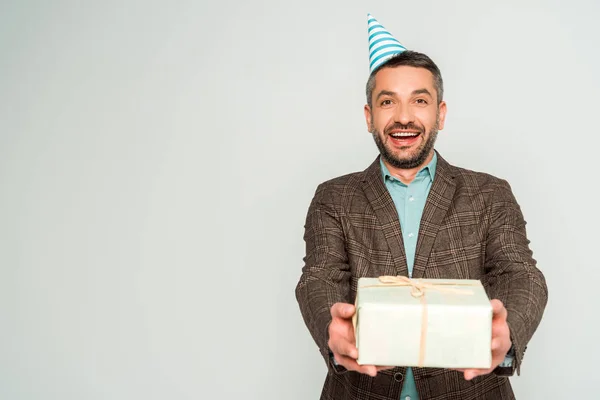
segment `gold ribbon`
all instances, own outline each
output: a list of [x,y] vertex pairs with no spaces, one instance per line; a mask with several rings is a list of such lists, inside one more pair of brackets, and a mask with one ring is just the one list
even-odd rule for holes
[[440,281],[436,283],[424,282],[418,279],[413,279],[403,276],[379,276],[380,283],[374,285],[360,286],[364,288],[375,287],[394,287],[411,286],[411,295],[416,298],[420,298],[422,306],[421,331],[420,339],[418,367],[422,367],[424,362],[426,345],[428,314],[427,304],[425,296],[426,290],[430,289],[439,291],[445,293],[472,295],[473,291],[444,287],[445,286],[474,286],[478,283],[466,282],[454,282]]

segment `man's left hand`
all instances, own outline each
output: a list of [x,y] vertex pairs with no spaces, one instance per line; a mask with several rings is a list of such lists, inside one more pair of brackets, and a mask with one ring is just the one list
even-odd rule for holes
[[490,301],[493,309],[492,332],[491,350],[492,352],[492,364],[490,369],[456,369],[459,371],[464,373],[464,377],[466,380],[470,380],[478,376],[489,374],[501,363],[502,363],[512,344],[510,337],[510,331],[507,322],[507,311],[503,304],[500,300],[495,299]]

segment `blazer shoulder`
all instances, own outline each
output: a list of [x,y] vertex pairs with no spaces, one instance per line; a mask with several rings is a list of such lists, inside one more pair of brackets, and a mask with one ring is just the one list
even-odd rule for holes
[[360,190],[360,183],[364,176],[364,172],[355,172],[336,177],[323,182],[317,186],[314,200],[321,203],[340,206],[348,199],[357,194]]
[[509,184],[506,180],[487,173],[472,170],[460,167],[453,167],[452,166],[456,183],[458,188],[471,194],[482,193],[492,193],[506,191],[506,190],[510,191],[511,189]]

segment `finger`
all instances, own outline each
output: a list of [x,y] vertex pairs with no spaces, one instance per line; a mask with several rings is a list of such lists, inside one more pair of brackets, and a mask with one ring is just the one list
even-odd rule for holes
[[492,341],[492,356],[493,360],[500,362],[504,359],[509,350],[511,346],[510,340],[497,339]]
[[355,310],[355,308],[352,304],[344,303],[335,303],[331,308],[331,312],[332,318],[338,318],[347,319],[351,318],[354,314]]
[[349,357],[355,360],[358,358],[358,351],[355,345],[344,338],[340,338],[336,340],[330,337],[328,344],[329,348],[334,354],[338,354],[344,356]]
[[511,344],[512,344],[510,339],[508,335],[505,336],[503,335],[499,336],[497,336],[492,338],[491,346],[491,350],[493,351],[510,348]]
[[468,381],[469,381],[478,376],[478,371],[474,370],[468,370],[464,372],[464,379]]
[[510,331],[506,321],[494,321],[492,324],[492,337],[505,336],[509,336]]
[[467,372],[467,369],[461,368],[451,368],[449,369],[455,371],[459,372],[463,372],[463,374],[466,370]]
[[358,358],[358,351],[356,347],[352,344],[348,342],[346,342],[341,345],[340,354],[346,356],[355,360]]
[[[501,324],[494,324],[492,327],[492,334],[491,349],[494,356],[498,356],[501,352],[507,352],[510,347],[512,343],[510,336],[510,331],[505,321]],[[506,355],[504,353],[502,356]]]
[[365,374],[369,375],[374,378],[377,374],[377,368],[372,365],[360,365],[353,359],[346,356],[340,355],[334,353],[334,358],[336,359],[337,363],[345,367],[347,370],[354,371]]
[[492,299],[490,302],[494,311],[498,310],[504,306],[502,301],[498,299]]
[[498,338],[493,338],[491,344],[491,348],[492,352],[496,352],[497,351],[501,348],[502,342],[503,341]]
[[471,380],[476,377],[482,375],[488,374],[493,370],[491,369],[468,369],[464,371],[464,379],[467,380]]
[[355,344],[354,332],[351,321],[337,318],[331,322],[329,329],[329,337],[328,346],[333,352],[356,359],[358,356],[358,351]]
[[357,368],[356,371],[361,373],[366,374],[372,377],[376,377],[378,372],[376,367],[372,365],[367,366],[365,365],[360,365],[356,364]]
[[493,312],[493,316],[494,320],[499,319],[503,319],[505,320],[507,316],[507,311],[503,304],[500,300],[496,299],[492,299],[490,303],[491,303]]
[[342,338],[347,341],[354,343],[355,342],[354,333],[354,328],[351,320],[338,318],[332,320],[329,326],[329,336],[332,338]]
[[396,367],[392,366],[378,366],[376,367],[377,371],[381,371],[386,370],[393,369]]

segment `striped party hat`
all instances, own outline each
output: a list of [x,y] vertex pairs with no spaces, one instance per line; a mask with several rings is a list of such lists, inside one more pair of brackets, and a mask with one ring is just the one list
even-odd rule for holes
[[370,69],[370,74],[393,56],[406,50],[406,48],[396,39],[370,14],[368,14],[369,55]]

